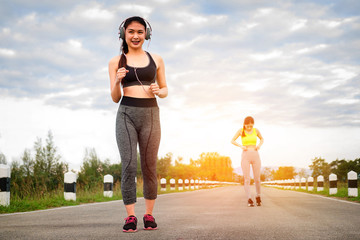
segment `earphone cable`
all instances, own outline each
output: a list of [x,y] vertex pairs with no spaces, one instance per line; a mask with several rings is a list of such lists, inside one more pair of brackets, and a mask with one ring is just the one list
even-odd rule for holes
[[136,72],[137,68],[135,66],[134,68],[134,72],[137,80],[141,85],[143,89],[150,98],[153,98],[146,90],[144,86],[140,80],[139,79],[138,75],[137,74],[137,70]]

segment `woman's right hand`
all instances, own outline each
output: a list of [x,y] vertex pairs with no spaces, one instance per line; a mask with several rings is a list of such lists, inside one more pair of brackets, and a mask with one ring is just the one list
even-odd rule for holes
[[123,66],[121,69],[120,67],[117,71],[116,76],[116,83],[120,83],[122,80],[126,75],[127,72],[128,74],[129,70],[126,70]]
[[249,149],[245,146],[241,146],[241,149],[245,151],[247,151]]

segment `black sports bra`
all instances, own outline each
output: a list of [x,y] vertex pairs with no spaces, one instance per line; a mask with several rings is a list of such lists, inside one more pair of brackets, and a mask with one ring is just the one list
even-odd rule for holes
[[151,85],[149,84],[155,83],[156,75],[156,69],[157,71],[156,65],[153,59],[150,54],[147,51],[146,53],[149,59],[149,64],[145,67],[134,67],[126,65],[126,69],[130,71],[129,72],[125,74],[127,75],[122,79],[123,88],[131,86],[139,85],[143,84],[144,85]]

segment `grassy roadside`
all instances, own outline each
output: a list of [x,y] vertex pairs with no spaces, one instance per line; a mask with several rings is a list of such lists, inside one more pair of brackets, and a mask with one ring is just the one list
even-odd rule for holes
[[[99,186],[95,188],[90,191],[85,191],[77,188],[76,201],[66,201],[64,198],[64,193],[62,189],[51,193],[40,196],[36,196],[31,198],[23,199],[18,199],[15,197],[11,196],[10,202],[10,206],[0,206],[0,214],[8,213],[23,212],[48,209],[53,208],[67,206],[71,206],[89,203],[104,202],[118,200],[122,199],[120,184],[114,186],[113,193],[113,197],[111,198],[103,196],[103,186]],[[187,190],[179,191],[176,186],[176,190],[170,190],[170,186],[167,186],[166,191],[160,191],[160,187],[159,185],[158,194],[163,194],[199,190],[197,189],[191,189]],[[137,184],[137,197],[143,197],[143,193],[142,191],[143,187],[141,182]],[[206,189],[211,187],[204,187],[200,189]]]
[[[347,188],[345,183],[339,183],[338,188],[337,194],[331,195],[330,195],[329,191],[329,187],[327,186],[324,187],[324,191],[319,191],[318,193],[315,187],[312,191],[310,191],[302,189],[286,189],[278,187],[275,188],[286,190],[301,192],[320,195],[328,197],[335,198],[348,201],[356,202],[360,203],[360,196],[356,197],[348,197],[348,188]],[[358,187],[358,193],[360,193],[360,187]]]
[[37,210],[41,210],[65,206],[71,206],[83,204],[87,203],[102,202],[109,201],[118,200],[122,199],[121,192],[115,190],[112,198],[104,197],[103,194],[103,189],[97,188],[90,191],[78,190],[76,194],[76,201],[66,201],[64,198],[64,193],[61,189],[41,196],[36,196],[23,199],[16,198],[11,196],[10,202],[10,206],[0,206],[0,214],[7,213],[24,212]]

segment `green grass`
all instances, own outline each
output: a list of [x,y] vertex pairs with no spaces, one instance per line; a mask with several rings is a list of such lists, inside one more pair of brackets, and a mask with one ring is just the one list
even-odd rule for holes
[[[306,190],[302,189],[285,189],[283,190],[288,190],[302,192],[313,194],[323,195],[323,196],[336,198],[344,200],[358,202],[360,203],[360,196],[356,197],[348,197],[348,191],[347,184],[345,183],[338,183],[338,189],[337,194],[330,195],[328,185],[325,185],[324,187],[324,191],[316,191],[316,187],[311,191]],[[360,187],[358,187],[358,195],[360,192]],[[278,189],[282,189],[284,188],[280,188]]]
[[102,202],[122,199],[121,193],[115,192],[112,198],[104,197],[102,189],[98,188],[91,191],[78,191],[76,194],[76,201],[67,201],[64,199],[64,195],[63,191],[58,190],[48,194],[44,196],[35,196],[30,198],[20,199],[15,197],[11,197],[10,202],[10,206],[0,206],[0,213],[9,213],[30,211],[47,209],[65,206],[69,206],[78,205],[86,203]]
[[[112,201],[117,200],[122,200],[120,185],[118,184],[114,186],[112,198],[104,197],[103,194],[103,187],[104,186],[100,185],[91,190],[85,191],[86,190],[77,189],[76,197],[76,201],[66,201],[64,198],[64,193],[62,189],[49,193],[45,194],[41,196],[36,196],[29,198],[24,199],[20,199],[15,196],[11,196],[10,202],[10,206],[0,206],[0,214],[8,213],[23,212],[48,209],[53,208],[67,206],[71,206],[89,203]],[[179,191],[176,185],[176,190],[170,190],[169,184],[166,191],[161,191],[159,184],[158,195],[163,194],[180,192],[191,191],[195,191],[198,189],[190,190],[192,189],[187,190]],[[143,197],[143,191],[142,193],[143,186],[142,182],[138,182],[137,187],[137,197]],[[206,186],[200,189],[206,189],[211,187]]]

